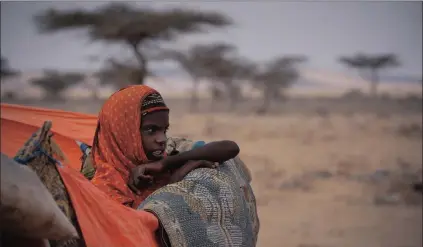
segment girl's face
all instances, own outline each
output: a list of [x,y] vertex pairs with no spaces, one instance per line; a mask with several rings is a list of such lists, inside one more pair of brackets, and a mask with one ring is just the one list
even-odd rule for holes
[[156,161],[161,159],[164,157],[167,138],[166,133],[169,127],[169,111],[164,110],[150,113],[142,117],[141,127],[140,127],[142,143],[143,145],[144,151],[148,159],[152,161]]

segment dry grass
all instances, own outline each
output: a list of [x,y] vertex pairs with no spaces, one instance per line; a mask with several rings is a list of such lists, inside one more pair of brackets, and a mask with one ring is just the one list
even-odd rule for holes
[[[421,109],[414,104],[414,108],[403,102],[388,102],[364,106],[357,103],[327,102],[306,100],[289,103],[280,111],[284,114],[258,117],[248,113],[253,107],[243,106],[239,114],[231,114],[220,111],[214,114],[199,113],[193,114],[185,112],[186,101],[170,101],[172,109],[171,120],[171,135],[206,140],[233,139],[241,146],[241,157],[250,168],[253,175],[253,186],[256,194],[261,225],[258,246],[315,247],[411,247],[422,246],[422,219],[421,196],[410,192],[408,183],[421,178],[422,152],[422,116]],[[89,110],[84,102],[79,105],[56,105],[57,108],[90,112],[96,112],[99,108],[99,104],[92,103]]]
[[421,116],[397,117],[393,116],[388,120],[372,115],[355,115],[350,117],[336,115],[325,118],[297,116],[258,117],[252,116],[242,117],[223,114],[213,116],[189,114],[172,118],[172,134],[185,136],[196,139],[232,139],[237,141],[241,148],[241,156],[251,169],[253,176],[253,186],[257,197],[259,214],[262,226],[258,246],[313,246],[374,247],[379,246],[383,247],[422,246],[422,215],[421,206],[399,205],[375,205],[374,200],[378,186],[350,179],[346,175],[370,174],[377,169],[397,171],[400,160],[409,164],[416,174],[421,167],[422,157],[422,144],[421,135],[416,138],[398,133],[398,129],[419,124],[421,129]]

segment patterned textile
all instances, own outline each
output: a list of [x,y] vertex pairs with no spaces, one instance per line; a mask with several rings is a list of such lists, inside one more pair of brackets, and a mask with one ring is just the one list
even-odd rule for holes
[[[93,165],[96,171],[91,182],[107,194],[114,200],[125,205],[135,207],[148,195],[157,188],[153,187],[142,192],[141,195],[134,194],[127,185],[131,169],[135,168],[139,164],[145,163],[148,161],[143,149],[140,130],[141,118],[141,111],[146,112],[150,112],[158,110],[169,110],[165,105],[159,105],[145,109],[141,108],[141,104],[148,95],[159,93],[153,89],[144,85],[128,86],[113,94],[104,104],[99,114],[98,124],[94,139],[92,151],[93,161]],[[159,182],[154,186],[161,186]]]
[[156,215],[167,234],[169,243],[173,247],[188,247],[192,246],[213,247],[234,246],[251,247],[256,245],[259,228],[259,220],[257,214],[255,197],[250,185],[251,177],[249,171],[238,157],[222,164],[216,169],[199,168],[189,173],[182,181],[162,187],[145,199],[138,209],[149,211]]
[[95,171],[92,161],[92,151],[91,153],[92,147],[84,143],[77,141],[76,141],[81,150],[82,154],[81,158],[80,159],[82,163],[80,172],[89,180],[90,180],[94,177]]
[[[61,165],[59,159],[66,160],[66,158],[56,143],[52,139],[53,134],[50,131],[52,125],[50,121],[46,121],[40,129],[32,135],[28,141],[24,145],[17,153],[14,160],[29,167],[34,170],[53,197],[59,207],[75,227],[77,229],[79,236],[82,236],[72,204],[64,184],[55,164]],[[68,247],[85,246],[83,239],[76,239],[54,241],[50,241],[51,247]]]

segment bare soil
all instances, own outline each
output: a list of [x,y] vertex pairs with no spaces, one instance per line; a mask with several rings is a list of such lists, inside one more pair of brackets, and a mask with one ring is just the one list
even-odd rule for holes
[[[270,114],[258,116],[254,113],[260,102],[246,101],[239,105],[236,112],[229,112],[229,103],[221,102],[211,113],[209,101],[200,102],[198,113],[190,113],[188,100],[166,99],[172,111],[170,135],[206,140],[232,139],[241,146],[241,157],[252,171],[254,189],[256,194],[261,225],[258,246],[311,247],[422,247],[422,195],[412,191],[412,182],[421,181],[422,165],[422,106],[419,100],[399,100],[359,101],[328,99],[296,99],[286,102],[275,103]],[[40,101],[36,102],[18,102],[25,104],[91,113],[97,113],[101,106],[100,101],[84,101],[50,102]]]

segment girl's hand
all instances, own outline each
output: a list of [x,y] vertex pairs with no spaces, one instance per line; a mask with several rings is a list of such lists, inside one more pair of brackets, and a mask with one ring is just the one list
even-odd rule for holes
[[154,179],[152,175],[149,174],[155,174],[163,172],[165,168],[163,162],[159,161],[156,162],[149,163],[147,164],[143,164],[138,166],[133,169],[132,170],[129,177],[128,186],[134,193],[139,194],[140,194],[140,189],[146,188],[150,186],[154,181]]
[[218,166],[217,163],[212,162],[203,160],[195,160],[197,161],[191,160],[193,161],[188,161],[186,164],[179,168],[174,171],[171,176],[169,183],[175,183],[180,181],[190,172],[195,169],[200,168],[210,168],[214,169]]

